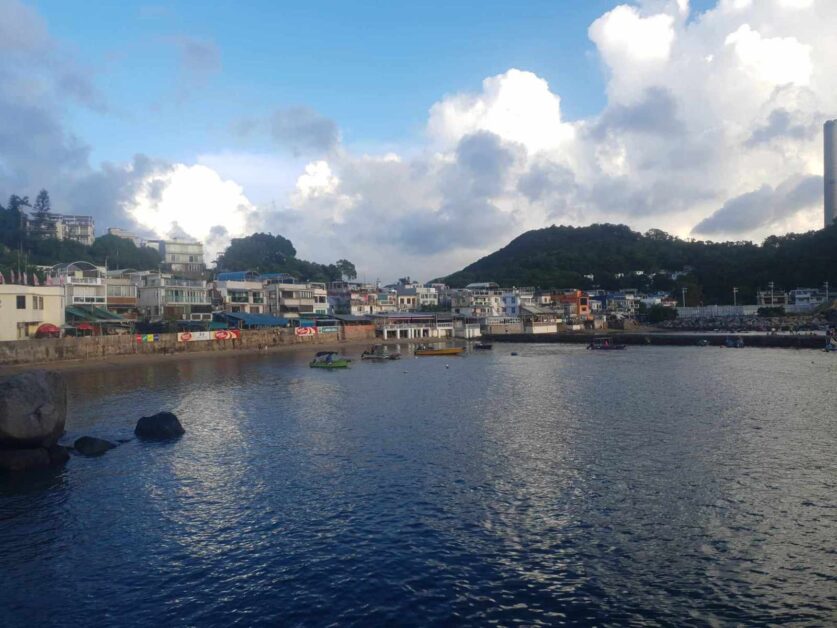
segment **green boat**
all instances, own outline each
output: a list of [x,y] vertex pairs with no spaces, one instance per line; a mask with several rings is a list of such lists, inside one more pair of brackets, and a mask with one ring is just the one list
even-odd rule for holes
[[325,368],[329,369],[340,368],[347,368],[350,364],[351,360],[340,356],[337,352],[318,352],[308,366],[312,368]]

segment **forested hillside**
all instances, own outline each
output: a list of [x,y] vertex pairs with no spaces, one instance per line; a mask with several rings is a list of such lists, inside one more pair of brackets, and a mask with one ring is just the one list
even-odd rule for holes
[[[837,285],[837,226],[801,234],[769,237],[760,245],[749,242],[716,242],[683,240],[658,230],[638,233],[623,225],[598,224],[585,227],[554,226],[522,234],[502,248],[442,280],[457,288],[476,281],[495,281],[504,286],[569,287],[616,289],[629,287],[673,291],[688,287],[691,302],[732,303],[732,287],[739,287],[739,298],[753,303],[757,288],[765,289],[772,280],[778,288],[821,287],[825,280]],[[688,274],[675,280],[663,275],[649,276],[660,271],[680,271],[691,268]]]

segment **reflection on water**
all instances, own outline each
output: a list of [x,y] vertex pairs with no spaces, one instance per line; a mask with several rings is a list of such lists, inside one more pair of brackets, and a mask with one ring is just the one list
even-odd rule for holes
[[68,441],[84,433],[113,439],[130,436],[137,417],[170,408],[180,416],[188,433],[177,443],[128,442],[99,459],[74,458],[61,472],[0,479],[0,624],[167,625],[291,624],[566,623],[833,623],[837,606],[837,508],[835,504],[837,433],[833,394],[837,362],[828,354],[797,351],[646,347],[605,354],[570,346],[497,346],[494,351],[449,358],[405,358],[391,363],[360,363],[340,372],[308,369],[308,355],[215,356],[211,358],[67,374],[72,391]]

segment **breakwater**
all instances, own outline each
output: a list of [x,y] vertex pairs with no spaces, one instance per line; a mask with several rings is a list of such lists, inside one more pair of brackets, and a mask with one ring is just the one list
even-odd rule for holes
[[83,360],[137,354],[170,354],[246,350],[295,345],[320,345],[354,341],[375,340],[375,328],[371,324],[339,328],[336,332],[305,336],[297,336],[293,329],[274,328],[261,330],[242,330],[239,337],[222,340],[202,340],[187,342],[179,341],[176,333],[144,335],[138,336],[134,334],[79,337],[32,339],[0,343],[0,366],[4,366],[74,360]]
[[813,349],[823,349],[825,345],[824,336],[751,334],[740,335],[706,334],[624,333],[607,334],[559,333],[557,334],[502,334],[483,336],[484,340],[494,342],[588,344],[596,337],[609,336],[614,342],[634,346],[648,345],[695,346],[699,340],[707,340],[710,346],[724,346],[726,339],[730,337],[741,337],[745,347]]

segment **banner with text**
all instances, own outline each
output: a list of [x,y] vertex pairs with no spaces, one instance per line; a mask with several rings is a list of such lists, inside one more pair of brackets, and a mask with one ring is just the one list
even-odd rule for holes
[[219,340],[231,340],[240,338],[241,334],[240,330],[217,330],[214,331],[178,332],[177,337],[178,342],[204,341]]

